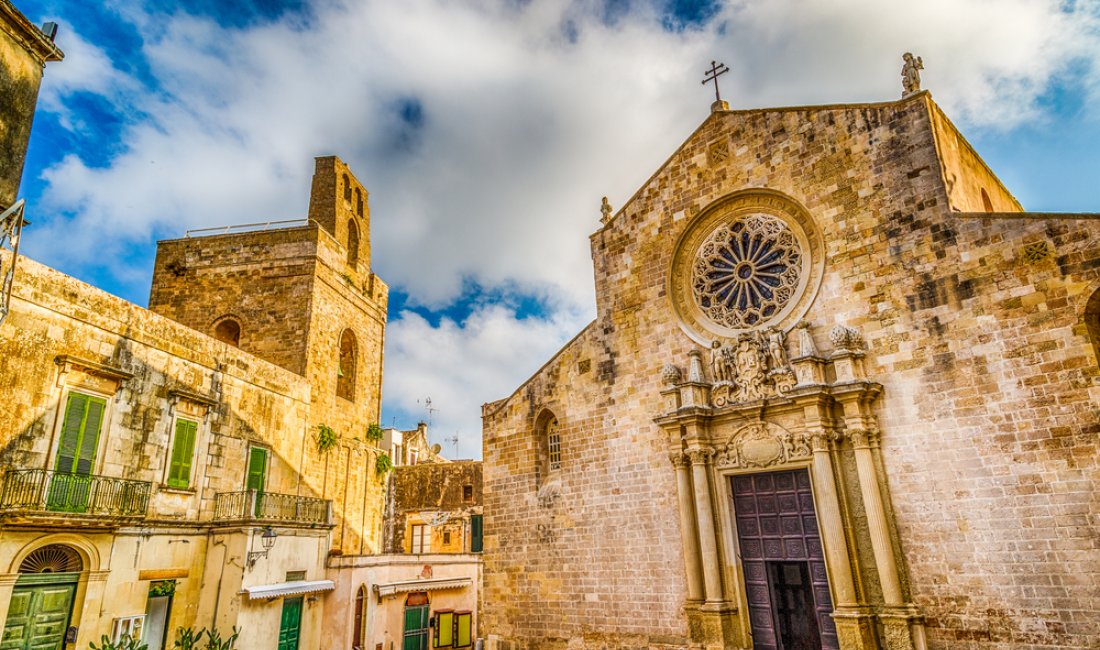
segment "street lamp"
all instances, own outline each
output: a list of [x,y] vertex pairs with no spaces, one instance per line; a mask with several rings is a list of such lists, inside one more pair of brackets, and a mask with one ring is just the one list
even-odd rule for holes
[[270,550],[274,545],[277,538],[277,534],[271,526],[265,527],[261,536],[261,543],[264,551],[249,551],[247,558],[248,568],[253,568],[256,562],[260,557],[267,558]]

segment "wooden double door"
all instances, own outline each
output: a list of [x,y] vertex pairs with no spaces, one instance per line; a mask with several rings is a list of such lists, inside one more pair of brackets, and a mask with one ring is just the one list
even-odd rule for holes
[[809,473],[804,469],[733,476],[731,480],[734,510],[743,573],[745,580],[754,648],[758,650],[838,650],[839,646],[835,625],[831,617],[832,605],[823,550],[818,529]]
[[0,650],[62,650],[65,645],[65,638],[69,624],[76,587],[76,582],[63,583],[27,584],[16,586],[11,597]]

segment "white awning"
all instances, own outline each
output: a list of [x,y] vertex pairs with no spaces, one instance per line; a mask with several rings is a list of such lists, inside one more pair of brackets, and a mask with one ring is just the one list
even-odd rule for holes
[[293,581],[268,585],[244,587],[240,593],[247,595],[250,600],[268,600],[281,597],[331,591],[334,589],[334,582],[330,580],[317,580],[315,581]]
[[466,588],[472,584],[472,578],[468,577],[463,578],[423,580],[407,581],[373,585],[379,597],[403,593],[422,591],[434,591]]

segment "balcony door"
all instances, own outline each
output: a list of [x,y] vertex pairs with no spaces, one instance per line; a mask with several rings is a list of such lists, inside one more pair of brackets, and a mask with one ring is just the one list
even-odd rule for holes
[[47,495],[47,510],[67,512],[83,512],[87,509],[92,481],[90,476],[94,470],[100,434],[106,409],[106,399],[75,392],[71,392],[68,396],[58,444],[55,465],[55,474],[51,479]]
[[246,479],[246,489],[256,491],[254,516],[260,517],[263,510],[263,498],[266,481],[266,476],[268,465],[268,450],[261,447],[251,447],[249,451],[249,460]]

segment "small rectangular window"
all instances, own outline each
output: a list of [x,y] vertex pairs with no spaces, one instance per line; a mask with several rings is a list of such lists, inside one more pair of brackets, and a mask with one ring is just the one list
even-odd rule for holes
[[448,546],[451,542],[451,532],[449,531],[444,531],[443,534],[443,544]]
[[190,487],[191,479],[191,473],[198,423],[187,419],[180,418],[176,420],[175,433],[173,440],[168,474],[166,483],[170,487],[180,489],[186,489]]
[[473,500],[473,485],[463,485],[463,501],[469,502]]
[[288,571],[286,574],[286,582],[299,581],[304,581],[306,578],[306,571],[302,570],[303,571]]
[[454,647],[459,648],[469,647],[472,643],[472,613],[467,611],[455,612],[455,624]]
[[430,536],[431,534],[429,526],[422,524],[414,524],[411,530],[411,545],[410,552],[414,554],[421,554],[430,552]]

